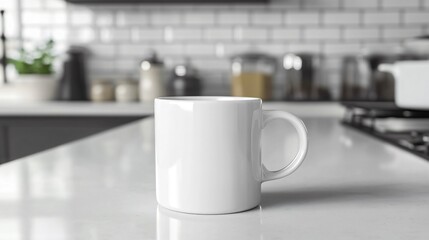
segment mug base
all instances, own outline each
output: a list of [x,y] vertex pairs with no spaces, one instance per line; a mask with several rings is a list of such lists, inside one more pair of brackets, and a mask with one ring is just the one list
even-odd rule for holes
[[243,212],[251,210],[260,206],[259,202],[257,205],[248,208],[236,210],[228,211],[216,212],[212,212],[206,211],[208,212],[198,211],[185,211],[180,209],[172,208],[164,206],[159,203],[158,204],[159,206],[166,209],[177,212],[186,214],[199,215],[219,215],[234,214]]

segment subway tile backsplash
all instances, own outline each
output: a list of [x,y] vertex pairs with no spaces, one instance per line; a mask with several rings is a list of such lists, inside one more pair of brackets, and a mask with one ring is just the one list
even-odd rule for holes
[[[22,0],[22,34],[26,45],[51,37],[55,39],[63,49],[72,44],[81,44],[87,46],[90,50],[89,70],[91,79],[138,77],[138,62],[152,49],[156,50],[169,66],[182,62],[187,58],[199,69],[206,86],[205,94],[227,94],[229,90],[229,55],[246,51],[258,51],[270,53],[279,57],[287,52],[310,52],[326,55],[326,76],[335,96],[339,93],[341,57],[347,54],[355,54],[365,48],[373,50],[398,48],[406,38],[429,33],[429,0],[273,0],[268,4],[209,4],[195,5],[185,4],[163,5],[152,4],[148,5],[80,5],[68,4],[61,0]],[[275,84],[281,89],[282,81],[278,80]]]

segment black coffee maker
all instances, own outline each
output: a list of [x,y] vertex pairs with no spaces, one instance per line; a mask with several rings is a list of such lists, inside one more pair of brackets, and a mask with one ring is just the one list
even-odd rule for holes
[[58,100],[79,101],[84,101],[88,100],[87,82],[86,67],[86,58],[89,52],[84,48],[75,46],[71,46],[67,52],[67,58],[64,62],[63,67],[63,74],[60,80],[58,92]]
[[188,59],[184,64],[180,64],[174,67],[170,77],[167,86],[169,96],[197,96],[201,95],[202,87],[201,82],[202,82],[197,73],[197,71],[190,63]]

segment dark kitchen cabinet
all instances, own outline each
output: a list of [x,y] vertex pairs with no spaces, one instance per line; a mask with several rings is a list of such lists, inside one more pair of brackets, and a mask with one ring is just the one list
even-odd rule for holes
[[0,163],[3,163],[32,154],[94,134],[104,131],[111,128],[144,118],[141,116],[135,116],[119,117],[115,116],[107,117],[83,117],[0,117]]

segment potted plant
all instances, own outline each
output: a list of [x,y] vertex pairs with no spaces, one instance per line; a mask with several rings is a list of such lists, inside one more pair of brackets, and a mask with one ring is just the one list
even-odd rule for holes
[[15,68],[18,74],[16,78],[11,80],[10,84],[17,89],[17,95],[19,91],[19,98],[22,98],[34,100],[52,100],[55,96],[57,85],[57,80],[54,74],[53,63],[55,59],[55,56],[53,52],[54,44],[54,40],[48,40],[42,45],[32,50],[20,49],[16,58],[9,59],[9,61]]

